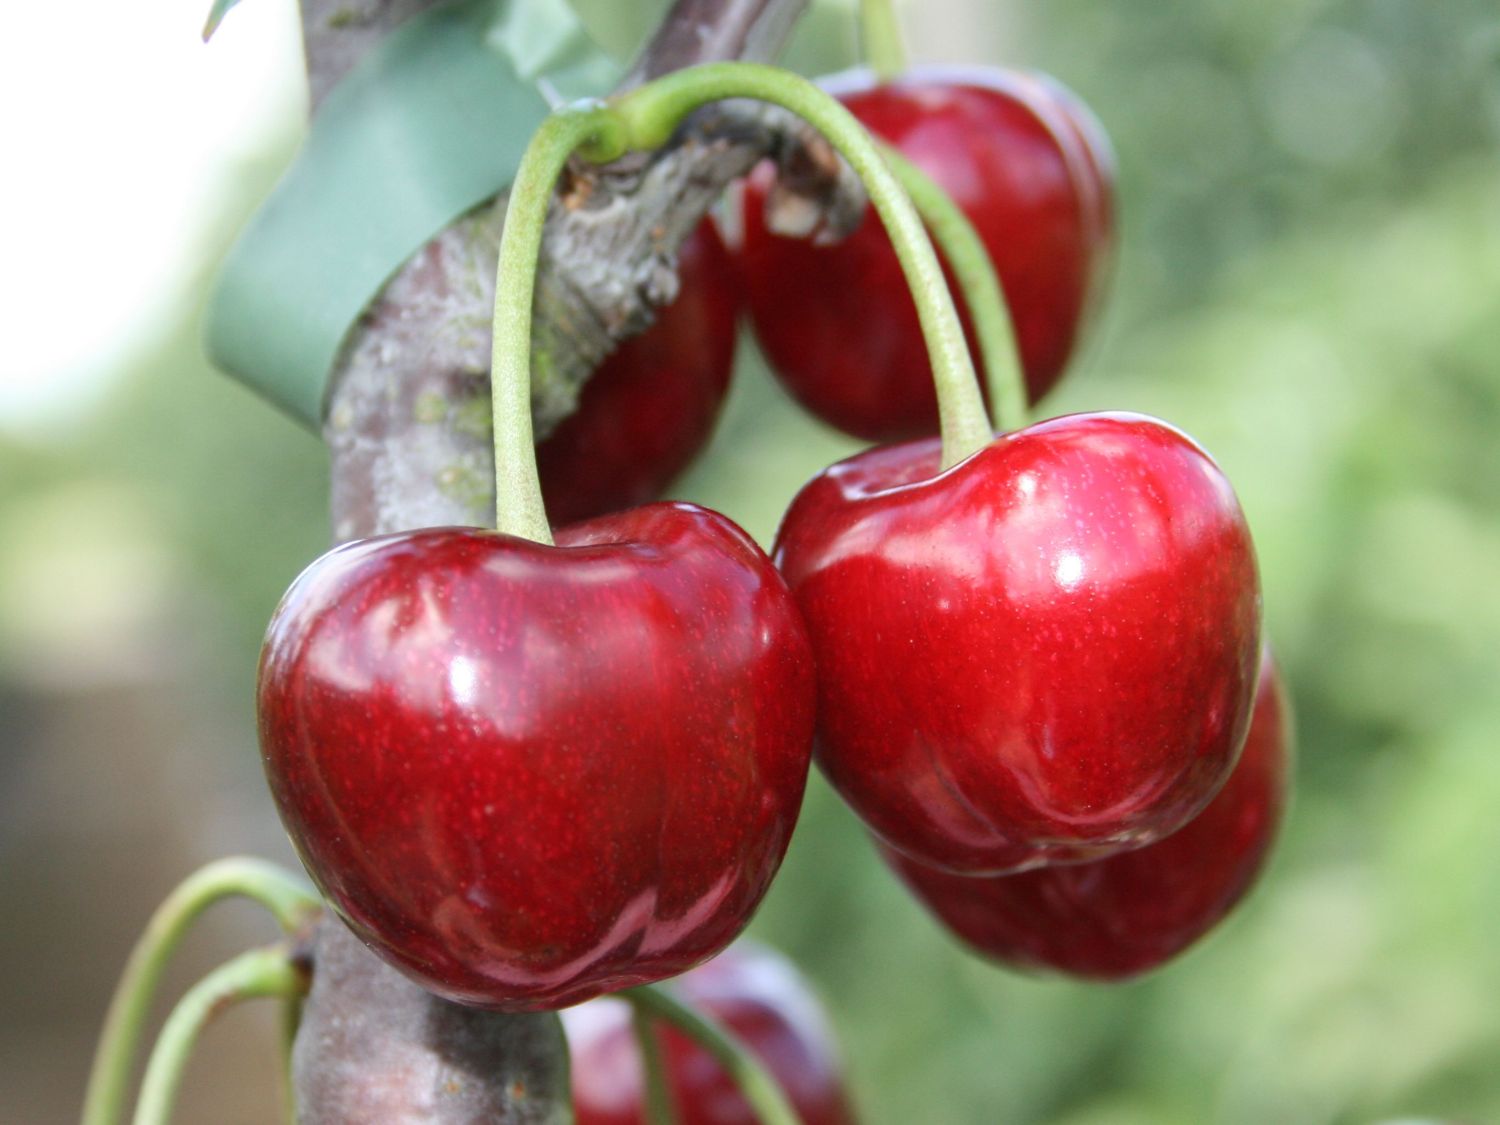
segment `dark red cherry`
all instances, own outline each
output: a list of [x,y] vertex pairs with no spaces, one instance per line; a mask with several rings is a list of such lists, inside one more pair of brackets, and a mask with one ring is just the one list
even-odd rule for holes
[[[999,70],[942,68],[915,71],[897,82],[878,86],[863,72],[829,81],[828,86],[873,133],[892,144],[948,192],[976,227],[998,270],[1012,314],[1030,398],[1034,403],[1057,382],[1091,313],[1114,253],[1113,158],[1102,128],[1075,97],[1046,76]],[[937,412],[927,353],[906,281],[881,224],[870,214],[851,237],[827,247],[769,232],[763,214],[769,167],[751,179],[745,194],[744,242],[738,256],[755,333],[773,369],[801,404],[830,424],[869,440],[894,441],[936,432]]]
[[[760,945],[742,940],[709,962],[671,982],[682,998],[725,1026],[760,1059],[782,1087],[804,1125],[852,1125],[856,1121],[843,1085],[837,1052],[827,1020],[806,982],[786,958]],[[645,1125],[643,1073],[628,1006],[623,1000],[604,997],[561,1013],[573,1056],[572,1077],[576,1125]],[[757,1125],[757,1120],[732,1079],[701,1046],[674,1029],[662,1029],[667,1078],[679,1125]]]
[[1137,847],[1169,835],[1198,813],[1229,776],[1248,729],[1259,647],[1260,593],[1251,538],[1232,489],[1215,462],[1185,435],[1157,420],[1130,414],[1088,414],[1048,420],[1002,437],[941,475],[937,440],[872,449],[823,471],[795,498],[778,534],[775,556],[805,616],[819,667],[819,762],[834,785],[879,837],[914,859],[958,872],[991,874]]
[[1263,661],[1251,728],[1241,757],[1228,782],[1202,813],[1173,835],[1145,847],[1089,863],[1048,867],[1013,875],[983,878],[956,876],[930,869],[884,849],[883,853],[912,892],[961,939],[980,954],[1019,968],[1049,970],[1086,978],[1123,979],[1157,968],[1204,936],[1246,895],[1263,867],[1282,820],[1286,804],[1292,740],[1290,711],[1269,652]]
[[654,500],[689,465],[709,439],[728,390],[734,358],[739,295],[734,266],[712,222],[706,219],[680,247],[678,268],[681,292],[643,333],[622,342],[585,383],[576,408],[537,447],[538,468],[550,521],[556,526]]
[[687,504],[656,504],[565,528],[555,548],[475,528],[428,529],[348,544],[321,557],[292,585],[271,623],[260,663],[259,736],[271,789],[291,838],[320,887],[362,940],[429,990],[459,1002],[512,1011],[562,1007],[605,992],[678,974],[724,948],[744,927],[778,867],[799,810],[813,735],[814,674],[805,631],[784,584],[756,545],[724,516]]

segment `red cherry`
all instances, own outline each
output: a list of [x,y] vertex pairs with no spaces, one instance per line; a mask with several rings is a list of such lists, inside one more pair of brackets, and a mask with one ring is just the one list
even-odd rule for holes
[[1007,876],[976,878],[940,873],[885,850],[885,856],[914,894],[961,938],[981,954],[1021,968],[1048,969],[1086,978],[1122,979],[1153,969],[1183,951],[1211,930],[1246,894],[1264,865],[1285,810],[1292,737],[1289,709],[1269,652],[1263,659],[1251,728],[1240,761],[1225,786],[1203,812],[1178,832],[1152,845],[1090,863],[1049,867]]
[[733,366],[739,297],[734,266],[711,221],[704,220],[679,250],[680,294],[644,332],[621,343],[584,385],[576,408],[536,449],[546,508],[555,526],[654,500],[707,443],[727,393]]
[[[1013,71],[944,69],[920,70],[894,84],[877,86],[863,73],[828,84],[867,128],[893,145],[947,191],[975,226],[1001,277],[1012,315],[1031,402],[1055,385],[1068,360],[1114,255],[1113,158],[1102,129],[1077,99],[1050,78]],[[895,441],[937,431],[937,411],[927,352],[908,287],[884,230],[870,215],[852,236],[830,247],[771,234],[762,210],[770,176],[763,172],[750,180],[745,195],[744,244],[738,256],[755,333],[773,369],[800,403],[829,423],[866,440]]]
[[881,839],[917,860],[955,871],[990,874],[1141,846],[1177,830],[1203,808],[1229,775],[1248,728],[1259,647],[1260,595],[1251,538],[1230,485],[1209,456],[1178,430],[1137,414],[1088,414],[1050,420],[1004,436],[940,476],[937,440],[873,449],[825,470],[801,491],[784,519],[774,552],[807,621],[819,668],[819,762],[835,786]]
[[473,528],[427,529],[349,544],[323,555],[292,585],[273,619],[262,655],[258,698],[260,740],[271,789],[291,838],[316,881],[361,939],[427,989],[458,1002],[511,1011],[558,1008],[608,991],[675,975],[722,949],[745,925],[781,861],[799,809],[810,753],[814,701],[813,668],[804,628],[782,581],[754,543],[726,517],[686,504],[656,504],[569,527],[553,547]]
[[[825,1016],[806,983],[787,959],[764,947],[742,940],[711,961],[672,982],[683,998],[729,1028],[763,1063],[787,1094],[804,1125],[853,1125],[855,1119],[842,1083],[837,1053]],[[645,1125],[643,1074],[628,1005],[620,999],[602,998],[561,1013],[573,1056],[572,1077],[576,1125]],[[704,1049],[677,1030],[663,1027],[664,1060],[679,1125],[756,1125],[757,1120],[732,1079]]]

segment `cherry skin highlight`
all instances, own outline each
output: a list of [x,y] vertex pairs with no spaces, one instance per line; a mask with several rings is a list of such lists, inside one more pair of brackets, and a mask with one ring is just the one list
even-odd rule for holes
[[[712,960],[677,979],[671,985],[681,998],[730,1030],[762,1062],[786,1094],[804,1125],[853,1125],[856,1120],[843,1085],[837,1051],[825,1015],[805,981],[787,959],[763,946],[742,940]],[[572,1054],[572,1077],[576,1125],[646,1125],[643,1070],[626,1001],[604,997],[561,1013]],[[732,1079],[704,1048],[677,1030],[658,1023],[668,1084],[679,1125],[757,1125],[756,1118]]]
[[[1045,76],[992,69],[920,69],[891,84],[876,85],[866,72],[840,76],[825,84],[873,134],[891,144],[942,187],[972,222],[997,269],[1009,304],[1031,402],[1039,400],[1059,379],[1100,295],[1114,254],[1113,157],[1100,125],[1073,95]],[[767,166],[749,181],[745,195],[743,245],[738,254],[752,326],[771,366],[796,399],[825,422],[867,440],[890,442],[937,432],[937,409],[926,348],[906,281],[879,219],[869,212],[856,232],[834,246],[774,235],[766,226],[764,204],[771,177]]]
[[799,810],[810,753],[814,699],[813,667],[804,628],[782,581],[753,541],[724,516],[687,504],[656,504],[565,528],[554,547],[472,528],[427,529],[348,544],[323,555],[293,584],[269,626],[257,693],[260,740],[270,786],[286,827],[311,875],[354,931],[378,953],[429,990],[458,1002],[508,1011],[555,1009],[609,991],[676,975],[723,949],[744,927],[778,868]]
[[798,493],[779,530],[774,554],[807,620],[819,669],[818,761],[835,787],[882,840],[915,860],[966,874],[993,874],[1143,846],[1180,828],[1202,809],[1228,777],[1248,730],[1259,648],[1260,592],[1251,537],[1230,485],[1213,461],[1185,435],[1157,420],[1131,414],[1089,414],[1052,419],[1003,436],[943,474],[936,439],[869,450],[823,471]]
[[711,221],[706,219],[680,246],[678,265],[680,293],[645,331],[622,342],[584,384],[576,409],[536,446],[538,469],[549,519],[556,526],[655,500],[708,443],[728,391],[734,361],[739,295],[735,267]]
[[1204,936],[1244,898],[1262,870],[1285,813],[1292,746],[1291,712],[1269,652],[1263,659],[1252,724],[1240,760],[1227,783],[1204,811],[1176,833],[1146,847],[1089,863],[1054,866],[1007,876],[974,878],[938,872],[884,849],[883,854],[909,888],[948,928],[979,954],[1017,968],[1052,971],[1084,978],[1115,980],[1136,976],[1164,964]]

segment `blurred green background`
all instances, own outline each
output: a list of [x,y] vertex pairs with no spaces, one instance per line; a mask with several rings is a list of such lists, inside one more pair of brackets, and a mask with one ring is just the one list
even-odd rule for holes
[[[1491,0],[1289,0],[1121,5],[1102,0],[925,0],[905,6],[916,58],[1032,66],[1058,75],[1097,111],[1118,147],[1123,248],[1111,298],[1083,359],[1045,409],[1122,408],[1156,413],[1196,435],[1235,481],[1261,549],[1268,622],[1298,708],[1300,757],[1293,819],[1268,874],[1247,905],[1198,948],[1143,982],[1110,988],[1018,977],[965,956],[899,890],[837,799],[815,778],[788,861],[753,930],[797,958],[825,996],[867,1121],[956,1125],[1316,1125],[1412,1116],[1500,1122],[1500,287],[1500,17]],[[5,245],[26,249],[1,294],[9,340],[0,350],[0,1093],[0,1120],[29,1123],[72,1120],[93,1035],[128,944],[161,894],[199,862],[238,850],[291,859],[259,777],[250,694],[260,633],[283,587],[327,543],[326,459],[315,440],[206,367],[196,343],[203,279],[296,147],[303,113],[293,11],[285,0],[245,3],[213,44],[155,83],[131,52],[166,36],[184,58],[206,5],[176,1],[158,6],[67,5],[65,14],[6,16],[31,65],[7,67],[6,105],[32,105],[21,140],[26,173],[7,195]],[[766,543],[787,500],[806,476],[855,446],[795,412],[746,348],[730,407],[711,449],[675,492],[726,510]],[[236,1013],[210,1035],[189,1080],[181,1121],[266,1122],[274,1117],[274,1036],[265,1013]],[[268,932],[253,913],[226,910],[191,947],[177,984]],[[187,145],[202,156],[190,198],[171,158]],[[101,47],[72,34],[91,12]]]

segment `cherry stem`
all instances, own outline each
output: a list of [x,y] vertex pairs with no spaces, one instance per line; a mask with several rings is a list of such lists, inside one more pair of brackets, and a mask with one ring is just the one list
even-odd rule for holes
[[201,1031],[213,1017],[235,1002],[258,997],[300,998],[308,990],[306,976],[283,944],[241,954],[204,977],[183,996],[166,1021],[151,1054],[144,1077],[133,1125],[168,1125],[188,1059]]
[[[614,115],[600,102],[582,102],[559,108],[537,130],[523,156],[508,199],[498,262],[493,326],[491,376],[496,487],[496,526],[499,531],[550,545],[552,541],[536,466],[532,420],[532,364],[531,347],[534,286],[542,239],[556,181],[572,152],[587,141],[592,160],[610,160],[624,153],[624,142]],[[539,356],[538,384],[546,382],[547,357]]]
[[901,76],[907,70],[907,54],[894,0],[860,0],[859,17],[859,28],[862,56],[879,82],[889,82]]
[[867,132],[844,106],[807,80],[785,70],[753,63],[714,63],[675,71],[620,96],[610,104],[624,127],[631,149],[661,148],[686,114],[707,103],[742,96],[778,105],[810,122],[847,161],[861,178],[888,233],[913,294],[929,353],[939,406],[943,468],[951,467],[986,445],[992,435],[959,318],[930,239],[916,211]]
[[764,1067],[737,1037],[658,986],[643,986],[620,993],[638,1011],[672,1024],[702,1046],[734,1080],[760,1125],[799,1125],[800,1119],[784,1093]]
[[954,274],[978,336],[978,346],[988,386],[991,408],[999,432],[1015,431],[1027,425],[1029,404],[1014,328],[998,273],[976,229],[947,193],[916,166],[890,146],[881,145],[885,159],[911,199]]
[[304,930],[321,911],[322,903],[308,885],[277,866],[252,858],[228,858],[209,864],[183,881],[158,907],[130,955],[108,1009],[87,1086],[81,1125],[117,1125],[123,1118],[125,1099],[138,1043],[164,968],[193,922],[209,905],[233,895],[249,898],[268,908],[285,934],[294,935]]
[[646,1120],[649,1125],[675,1125],[677,1117],[667,1082],[662,1046],[655,1018],[640,1005],[631,1005],[633,1030],[641,1057],[644,1079]]
[[303,1013],[305,996],[300,992],[286,998],[283,1002],[279,1029],[280,1037],[281,1088],[283,1097],[285,1118],[289,1125],[297,1125],[296,1094],[293,1070],[293,1052]]

